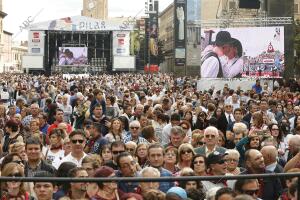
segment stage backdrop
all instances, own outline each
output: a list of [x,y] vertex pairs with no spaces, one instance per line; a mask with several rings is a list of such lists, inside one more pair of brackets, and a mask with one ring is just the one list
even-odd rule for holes
[[[201,30],[201,35],[202,39],[201,44],[201,62],[200,73],[202,78],[230,78],[253,77],[255,76],[264,78],[281,77],[284,70],[284,27],[251,27],[247,28],[239,28],[217,29],[205,29]],[[220,34],[220,41],[230,40],[231,45],[226,45],[221,48],[217,48],[213,46],[217,35],[220,31],[224,31]],[[222,68],[222,73],[218,73],[221,66]],[[228,33],[225,32],[229,32],[231,38],[228,39]],[[216,54],[219,56],[217,61]],[[210,53],[212,50],[215,54]]]

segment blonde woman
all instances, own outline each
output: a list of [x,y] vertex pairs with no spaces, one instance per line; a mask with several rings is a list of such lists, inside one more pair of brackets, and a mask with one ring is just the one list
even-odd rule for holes
[[[13,200],[17,199],[28,200],[33,199],[31,198],[28,192],[27,193],[24,186],[24,182],[19,182],[13,181],[15,182],[3,182],[1,186],[1,188],[4,194],[2,195],[1,200]],[[17,178],[24,177],[24,169],[19,164],[12,162],[7,164],[6,164],[2,171],[1,177],[15,177]]]

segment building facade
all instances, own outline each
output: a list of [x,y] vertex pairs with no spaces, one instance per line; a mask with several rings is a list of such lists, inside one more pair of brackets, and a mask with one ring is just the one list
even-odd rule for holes
[[300,20],[300,0],[294,0],[294,19],[296,20]]
[[163,42],[163,50],[165,58],[165,62],[161,63],[160,68],[162,72],[174,72],[174,61],[175,63],[174,56],[174,3],[172,3],[163,11],[159,14],[159,40]]
[[22,56],[27,54],[28,50],[28,42],[22,42],[22,40],[20,44],[16,43],[12,45],[12,67],[9,69],[10,71],[21,72],[23,71],[22,66]]
[[108,0],[83,0],[83,9],[81,15],[84,16],[99,19],[104,20],[108,18]]

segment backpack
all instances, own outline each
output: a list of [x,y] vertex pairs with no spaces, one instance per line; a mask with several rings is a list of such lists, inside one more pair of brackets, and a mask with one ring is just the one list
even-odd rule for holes
[[217,58],[219,65],[219,70],[217,76],[217,78],[223,78],[223,72],[221,62],[218,56],[215,52],[211,51],[203,57],[201,61],[201,65],[202,67],[203,62],[207,59],[211,57],[213,57]]

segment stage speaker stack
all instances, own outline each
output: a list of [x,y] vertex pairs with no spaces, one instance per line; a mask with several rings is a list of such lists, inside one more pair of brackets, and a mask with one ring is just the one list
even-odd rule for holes
[[239,3],[239,8],[250,9],[259,9],[260,7],[260,2],[261,4],[260,0],[240,0]]

